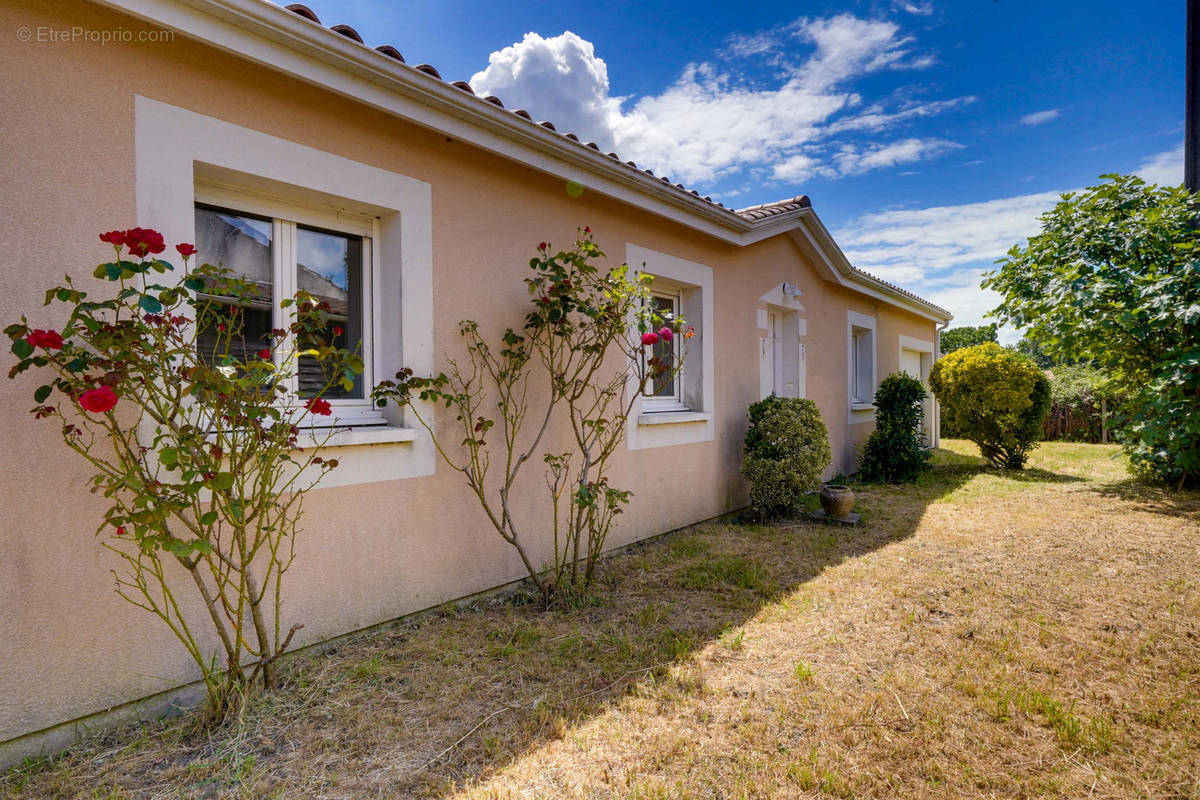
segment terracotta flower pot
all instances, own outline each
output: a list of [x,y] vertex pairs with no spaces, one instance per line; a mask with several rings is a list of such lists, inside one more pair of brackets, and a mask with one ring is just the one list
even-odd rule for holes
[[822,508],[827,517],[834,519],[842,519],[848,516],[853,509],[855,498],[854,494],[849,487],[843,485],[825,484],[819,495]]

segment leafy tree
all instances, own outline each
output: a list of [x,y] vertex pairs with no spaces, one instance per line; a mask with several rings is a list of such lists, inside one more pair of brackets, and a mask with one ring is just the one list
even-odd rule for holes
[[1195,225],[1200,205],[1185,189],[1148,185],[1135,176],[1105,175],[1105,182],[1082,192],[1065,194],[1055,208],[1042,217],[1042,231],[1024,247],[1014,246],[982,284],[999,292],[1004,300],[993,313],[1001,321],[1023,329],[1045,354],[1058,361],[1093,361],[1127,398],[1113,421],[1137,472],[1182,485],[1200,480],[1200,232]]
[[1051,386],[1051,411],[1045,426],[1045,438],[1093,442],[1101,442],[1107,423],[1104,412],[1112,413],[1116,410],[1119,397],[1113,392],[1110,382],[1102,372],[1090,364],[1060,364],[1047,371]]
[[821,487],[820,475],[833,459],[827,430],[815,402],[801,398],[780,398],[774,395],[749,405],[749,425],[744,442],[744,457],[740,472],[751,484],[750,497],[753,508],[767,518],[787,516],[798,510],[803,494]]
[[962,348],[997,341],[997,325],[993,323],[979,326],[961,326],[947,329],[940,334],[941,354],[947,354]]
[[874,400],[876,408],[876,427],[866,443],[859,466],[859,478],[865,481],[894,483],[915,481],[919,474],[929,466],[930,452],[923,444],[921,430],[924,414],[922,403],[926,396],[925,388],[920,381],[904,373],[896,373],[886,377],[877,389]]
[[1050,408],[1050,386],[1045,374],[1028,358],[993,342],[956,351],[938,360],[930,372],[930,384],[943,410],[943,415],[961,434],[978,445],[983,456],[1001,469],[1023,469],[1030,451],[1036,447],[1043,431],[1043,423]]
[[1045,353],[1038,343],[1027,334],[1012,348],[1017,352],[1028,357],[1036,363],[1041,369],[1048,369],[1054,366],[1058,363],[1055,359]]

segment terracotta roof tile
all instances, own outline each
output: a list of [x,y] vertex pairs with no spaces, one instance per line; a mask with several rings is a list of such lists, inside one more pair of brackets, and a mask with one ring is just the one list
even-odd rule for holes
[[749,221],[755,221],[797,210],[811,207],[811,202],[807,195],[800,195],[789,199],[740,209],[735,212],[738,216]]
[[386,44],[375,47],[375,50],[379,52],[405,64],[405,60],[400,52],[394,47]]
[[[786,200],[735,210],[685,187],[676,182],[672,187],[691,199],[696,199],[750,222],[754,222],[812,206],[806,194]],[[939,310],[945,310],[904,289],[882,280],[864,271],[853,268],[861,275]],[[299,2],[284,6],[287,10],[319,26],[321,21],[312,10]],[[480,98],[466,81],[454,81],[451,85],[465,92],[499,108],[505,108],[500,98],[490,95]],[[330,30],[358,43],[363,43],[363,39],[355,29],[348,25],[340,24],[331,26]],[[400,52],[393,46],[385,44],[373,49],[380,54],[401,63],[406,63]],[[555,125],[549,121],[535,123],[529,112],[524,109],[515,109],[509,113],[557,133]],[[412,68],[440,81],[444,80],[437,69],[429,64],[418,64]],[[595,142],[582,143],[574,133],[565,133],[563,137],[591,150],[600,151],[599,146]],[[632,169],[639,169],[634,161],[624,161],[625,165]],[[672,183],[668,177],[662,175],[661,181],[670,188]],[[608,157],[620,162],[619,154],[609,152]],[[649,169],[639,170],[651,176],[655,174]]]
[[351,26],[343,24],[339,24],[330,27],[331,30],[360,43],[364,43],[362,38],[358,32]]
[[286,9],[307,19],[317,24],[321,24],[320,20],[314,12],[306,6],[298,3],[287,5]]

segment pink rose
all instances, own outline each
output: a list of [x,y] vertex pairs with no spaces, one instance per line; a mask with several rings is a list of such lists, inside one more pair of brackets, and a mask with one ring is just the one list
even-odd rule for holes
[[648,332],[643,334],[642,335],[642,342],[643,346],[650,346],[659,342],[659,334],[652,332]]
[[671,342],[673,338],[673,333],[669,327],[663,326],[658,333],[659,337],[665,342]]

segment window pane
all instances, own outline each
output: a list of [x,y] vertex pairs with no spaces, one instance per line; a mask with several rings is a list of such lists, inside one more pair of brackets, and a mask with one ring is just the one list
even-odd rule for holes
[[[364,242],[362,237],[297,227],[297,284],[299,289],[310,293],[331,306],[330,320],[325,338],[333,345],[353,350],[359,347],[363,334],[363,273]],[[319,362],[311,357],[301,357],[299,363],[299,394],[306,397],[316,395],[329,379]],[[364,397],[361,376],[357,376],[354,388],[348,391],[336,384],[325,393],[325,397],[359,399]]]
[[[269,337],[272,326],[274,304],[273,291],[272,221],[218,209],[196,206],[195,213],[197,263],[207,263],[227,268],[253,282],[257,296],[241,304],[243,329],[227,343],[216,327],[216,321],[211,320],[198,334],[197,345],[201,358],[209,364],[219,364],[228,356],[239,361],[257,357],[258,351],[270,347]],[[221,305],[232,306],[228,299],[213,295],[202,295]]]
[[[662,317],[668,325],[676,318],[676,302],[675,298],[654,295],[652,299],[653,306],[658,315]],[[673,398],[677,396],[676,387],[676,377],[668,374],[659,379],[655,379],[651,387],[651,396],[658,397]],[[661,340],[652,347],[652,354],[673,369],[675,364],[675,353],[676,341],[666,342]]]

